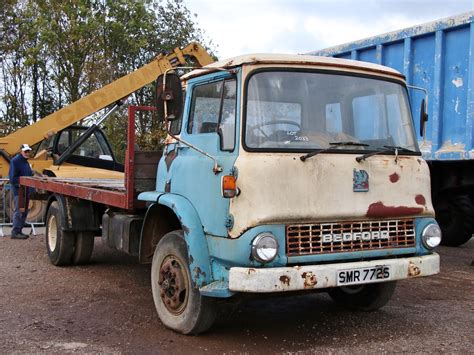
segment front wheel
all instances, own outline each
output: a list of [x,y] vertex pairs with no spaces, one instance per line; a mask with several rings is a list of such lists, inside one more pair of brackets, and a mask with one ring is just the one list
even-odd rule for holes
[[178,332],[185,334],[196,334],[204,332],[212,326],[216,316],[216,305],[212,298],[202,296],[197,288],[193,288],[189,266],[187,248],[182,231],[179,230],[168,233],[159,241],[154,254],[151,273],[151,278],[153,297],[156,309],[161,320],[165,326]]
[[340,287],[332,289],[328,292],[331,298],[339,305],[349,309],[363,311],[374,311],[386,305],[391,298],[396,288],[396,281],[389,282],[378,283],[350,286]]

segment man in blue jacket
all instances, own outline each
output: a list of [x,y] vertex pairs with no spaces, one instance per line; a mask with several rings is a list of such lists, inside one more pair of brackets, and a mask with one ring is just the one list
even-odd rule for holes
[[28,212],[28,205],[29,199],[28,188],[23,195],[24,201],[24,209],[20,208],[19,193],[19,180],[20,176],[34,176],[28,161],[32,150],[28,144],[22,144],[20,148],[20,153],[13,158],[10,162],[9,179],[14,198],[14,203],[13,226],[11,236],[12,239],[27,239],[28,235],[22,233],[22,229],[24,226]]

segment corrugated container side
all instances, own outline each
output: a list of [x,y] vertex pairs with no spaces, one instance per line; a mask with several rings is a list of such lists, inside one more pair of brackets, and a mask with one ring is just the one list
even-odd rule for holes
[[[389,66],[404,74],[408,84],[428,89],[428,105],[429,120],[425,139],[419,138],[419,143],[426,159],[453,160],[474,159],[474,148],[473,144],[474,134],[474,11],[465,14],[394,32],[310,53],[310,54],[365,61]],[[411,105],[416,128],[419,133],[420,102],[424,95],[419,91],[410,89]]]

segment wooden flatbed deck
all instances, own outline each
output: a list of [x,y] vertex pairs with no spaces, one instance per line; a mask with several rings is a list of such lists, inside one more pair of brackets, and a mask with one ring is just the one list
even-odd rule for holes
[[129,209],[127,202],[127,196],[124,179],[90,179],[42,177],[21,177],[21,185],[32,187],[38,190],[43,190],[68,196],[87,200],[107,205],[125,209]]
[[124,179],[63,178],[49,177],[44,176],[32,177],[20,177],[20,185],[36,188],[35,189],[91,201],[109,206],[117,207],[126,210],[131,211],[137,208],[141,208],[145,207],[145,203],[137,200],[137,195],[141,192],[155,189],[156,175],[157,167],[163,151],[135,151],[135,115],[136,111],[155,111],[157,108],[145,106],[129,106],[129,112],[127,132],[127,148],[125,158],[125,170]]

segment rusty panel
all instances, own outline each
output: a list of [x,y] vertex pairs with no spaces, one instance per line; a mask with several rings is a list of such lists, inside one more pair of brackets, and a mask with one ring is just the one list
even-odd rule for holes
[[151,179],[155,181],[156,179],[157,167],[156,163],[151,165],[136,165],[135,175],[135,179]]
[[144,152],[140,151],[135,153],[135,179],[152,179],[154,182],[156,179],[157,169],[158,163],[162,155],[162,151]]
[[139,192],[155,189],[155,184],[157,165],[162,153],[154,151],[135,151],[135,117],[137,111],[156,111],[156,108],[151,106],[129,106],[128,111],[128,121],[127,144],[125,167],[126,185],[126,191],[127,209],[139,208],[143,208],[143,202],[137,200],[137,196]]
[[[363,221],[354,222],[334,223],[287,225],[286,230],[287,256],[292,256],[311,255],[318,254],[372,250],[415,247],[415,228],[413,219],[401,219],[399,220]],[[349,233],[380,232],[388,231],[389,235],[388,239],[351,240],[332,241],[328,242],[323,241],[323,235],[341,235],[344,233]]]
[[[360,164],[356,162],[354,154],[321,154],[302,163],[294,153],[280,153],[256,154],[241,150],[235,164],[239,172],[237,185],[241,192],[238,197],[231,199],[229,213],[234,216],[234,227],[228,232],[232,238],[236,238],[250,227],[265,224],[312,224],[330,221],[383,220],[410,218],[415,216],[434,217],[434,211],[432,206],[428,164],[417,157],[402,156],[395,161],[394,157],[374,156]],[[353,169],[366,171],[369,176],[369,192],[354,192]],[[396,173],[399,177],[396,183],[390,182],[390,176]]]

